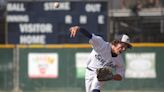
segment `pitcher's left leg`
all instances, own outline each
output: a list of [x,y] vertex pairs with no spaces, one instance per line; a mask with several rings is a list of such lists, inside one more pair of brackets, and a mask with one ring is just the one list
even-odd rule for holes
[[92,91],[90,92],[100,92],[101,89],[105,82],[101,82],[97,80],[97,76],[95,76],[92,82],[91,89]]

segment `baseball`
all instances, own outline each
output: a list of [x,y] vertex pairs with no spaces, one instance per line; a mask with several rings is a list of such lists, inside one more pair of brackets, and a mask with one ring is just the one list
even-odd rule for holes
[[54,5],[55,8],[58,8],[60,6],[59,2],[55,2]]

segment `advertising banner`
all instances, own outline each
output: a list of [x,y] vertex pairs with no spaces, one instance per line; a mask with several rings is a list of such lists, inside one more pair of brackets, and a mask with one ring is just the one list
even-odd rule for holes
[[58,76],[58,54],[56,53],[29,53],[28,56],[28,74],[29,78],[57,78]]
[[76,63],[75,61],[76,69],[76,77],[79,78],[84,78],[85,74],[85,72],[88,56],[89,58],[90,53],[78,53],[80,52],[76,53],[75,59]]
[[155,63],[156,58],[156,54],[154,53],[126,53],[125,57],[126,59],[126,72],[125,74],[126,78],[156,78],[156,61]]

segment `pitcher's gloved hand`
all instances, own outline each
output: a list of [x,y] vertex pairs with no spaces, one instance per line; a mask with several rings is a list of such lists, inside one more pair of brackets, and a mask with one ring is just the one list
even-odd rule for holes
[[106,81],[114,79],[113,78],[112,68],[99,68],[96,70],[97,74],[97,79],[100,81]]

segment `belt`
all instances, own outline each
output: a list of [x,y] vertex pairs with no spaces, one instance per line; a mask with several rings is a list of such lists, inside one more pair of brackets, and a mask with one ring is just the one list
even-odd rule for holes
[[95,71],[94,70],[88,67],[85,68],[89,70],[91,71]]

